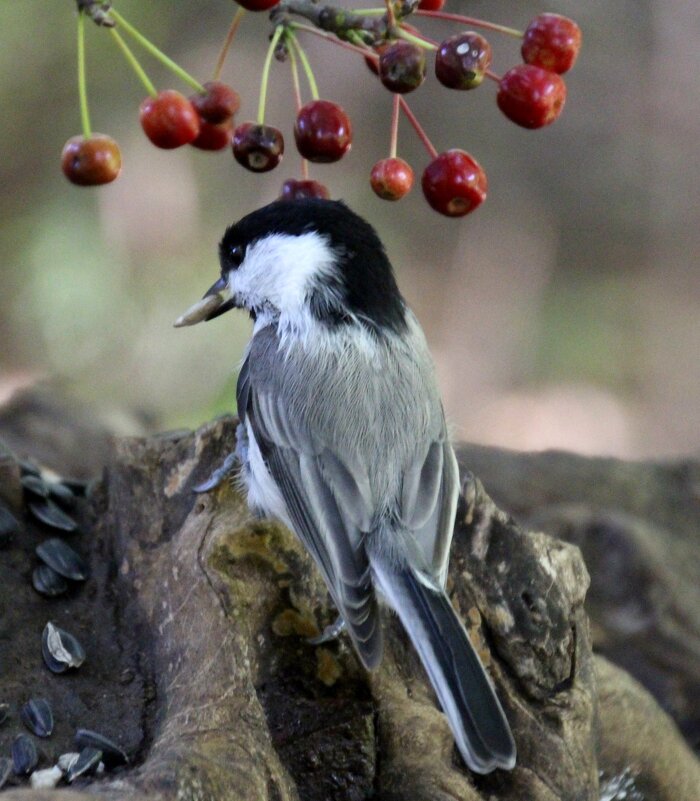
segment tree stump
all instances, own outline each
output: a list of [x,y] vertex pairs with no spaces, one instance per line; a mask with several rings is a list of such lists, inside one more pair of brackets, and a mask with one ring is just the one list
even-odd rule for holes
[[[237,801],[472,800],[587,801],[603,797],[671,801],[698,801],[700,766],[672,720],[628,673],[593,653],[592,642],[618,663],[638,663],[637,677],[665,704],[664,689],[675,688],[677,704],[665,703],[693,742],[697,688],[698,606],[689,586],[697,564],[687,565],[693,543],[692,514],[697,515],[697,467],[606,464],[618,479],[603,481],[603,463],[563,454],[531,456],[467,447],[460,451],[463,487],[447,587],[498,689],[519,748],[515,770],[477,777],[464,767],[420,665],[397,621],[386,614],[387,646],[383,665],[372,675],[362,669],[346,639],[314,647],[306,641],[336,616],[321,579],[296,537],[277,523],[252,519],[232,479],[210,494],[198,495],[191,489],[218,467],[234,445],[236,420],[226,416],[193,431],[110,440],[84,409],[66,416],[68,405],[24,395],[0,412],[0,436],[12,446],[0,456],[0,502],[21,525],[1,546],[2,618],[0,701],[10,703],[10,716],[0,727],[0,756],[8,755],[12,739],[22,728],[16,710],[30,697],[48,697],[57,722],[52,736],[39,742],[40,768],[52,765],[60,754],[72,750],[76,727],[93,729],[115,740],[130,755],[128,764],[50,791],[29,788],[26,781],[11,777],[4,791],[6,801],[74,801],[87,798]],[[54,534],[27,514],[17,459],[33,458],[61,474],[100,475],[74,511],[81,530],[65,537],[90,561],[91,577],[64,596],[49,600],[36,595],[29,582],[37,543]],[[79,637],[88,655],[83,667],[55,676],[41,662],[40,632],[49,619]],[[692,512],[687,514],[655,503],[670,486]],[[502,509],[539,523],[528,530]],[[597,498],[588,481],[597,474]],[[686,492],[671,477],[684,476]]]

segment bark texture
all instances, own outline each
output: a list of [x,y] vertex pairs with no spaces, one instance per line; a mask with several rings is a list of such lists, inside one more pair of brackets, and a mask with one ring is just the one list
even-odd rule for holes
[[[102,433],[90,449],[82,413],[65,420],[59,404],[44,403],[34,423],[20,413],[22,398],[0,413],[0,436],[13,447],[0,454],[0,501],[21,523],[2,545],[2,671],[0,701],[10,703],[10,716],[0,727],[0,756],[8,753],[12,738],[22,729],[16,710],[28,697],[47,696],[55,710],[56,732],[40,744],[41,768],[72,747],[74,728],[90,727],[116,740],[130,754],[130,764],[68,788],[40,792],[13,778],[4,791],[6,801],[71,801],[80,798],[246,801],[473,800],[588,801],[617,790],[647,801],[697,801],[700,776],[698,761],[667,714],[637,681],[592,652],[591,634],[613,660],[654,664],[652,691],[671,686],[690,702],[696,664],[698,606],[684,587],[693,583],[691,511],[659,510],[664,492],[691,510],[698,499],[674,481],[679,467],[596,462],[565,455],[528,456],[466,447],[461,451],[463,487],[450,572],[449,590],[495,682],[514,731],[519,753],[516,770],[477,777],[464,768],[418,661],[396,620],[387,617],[387,653],[380,669],[370,676],[360,667],[346,639],[314,647],[305,641],[336,616],[321,580],[297,539],[278,524],[252,519],[232,481],[203,496],[192,491],[234,448],[235,419],[222,418],[193,431],[110,440]],[[74,512],[82,527],[70,543],[91,560],[91,578],[64,597],[46,601],[29,586],[35,545],[51,533],[25,513],[16,458],[33,457],[59,473],[103,474]],[[42,664],[39,642],[44,623],[50,619],[79,636],[89,656],[73,675],[52,675]],[[692,739],[692,703],[665,704]],[[590,625],[583,605],[590,580],[582,549],[591,572]],[[537,523],[528,531],[504,509]],[[34,442],[42,431],[51,431],[53,446]],[[632,577],[626,602],[623,582]],[[660,631],[667,639],[647,642]]]

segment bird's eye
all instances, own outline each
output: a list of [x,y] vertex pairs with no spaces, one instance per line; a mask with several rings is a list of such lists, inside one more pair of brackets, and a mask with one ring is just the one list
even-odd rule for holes
[[233,245],[229,250],[228,256],[228,260],[234,268],[239,267],[242,262],[244,257],[244,253],[243,248],[239,245]]

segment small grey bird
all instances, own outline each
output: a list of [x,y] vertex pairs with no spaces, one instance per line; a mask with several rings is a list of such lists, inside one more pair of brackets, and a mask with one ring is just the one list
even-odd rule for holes
[[[459,487],[458,468],[449,437],[430,355],[421,328],[399,292],[389,260],[373,228],[341,202],[311,199],[273,202],[229,227],[220,244],[221,276],[197,305],[175,323],[181,325],[211,319],[234,307],[248,310],[255,324],[238,380],[238,455],[250,507],[284,522],[302,541],[318,567],[361,661],[370,670],[380,665],[383,647],[380,601],[395,611],[418,653],[451,727],[458,748],[468,767],[480,773],[513,768],[517,754],[509,725],[492,685],[444,590]],[[201,490],[213,486],[231,466],[232,456]]]

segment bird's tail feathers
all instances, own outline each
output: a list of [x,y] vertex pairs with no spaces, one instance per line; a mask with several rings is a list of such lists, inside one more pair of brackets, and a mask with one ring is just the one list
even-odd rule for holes
[[516,758],[516,748],[509,725],[494,689],[473,647],[463,626],[444,591],[437,582],[412,567],[392,565],[389,559],[376,554],[370,557],[377,583],[386,600],[395,611],[418,653],[448,720],[459,750],[469,768],[478,773],[488,773],[497,768],[512,769]]

